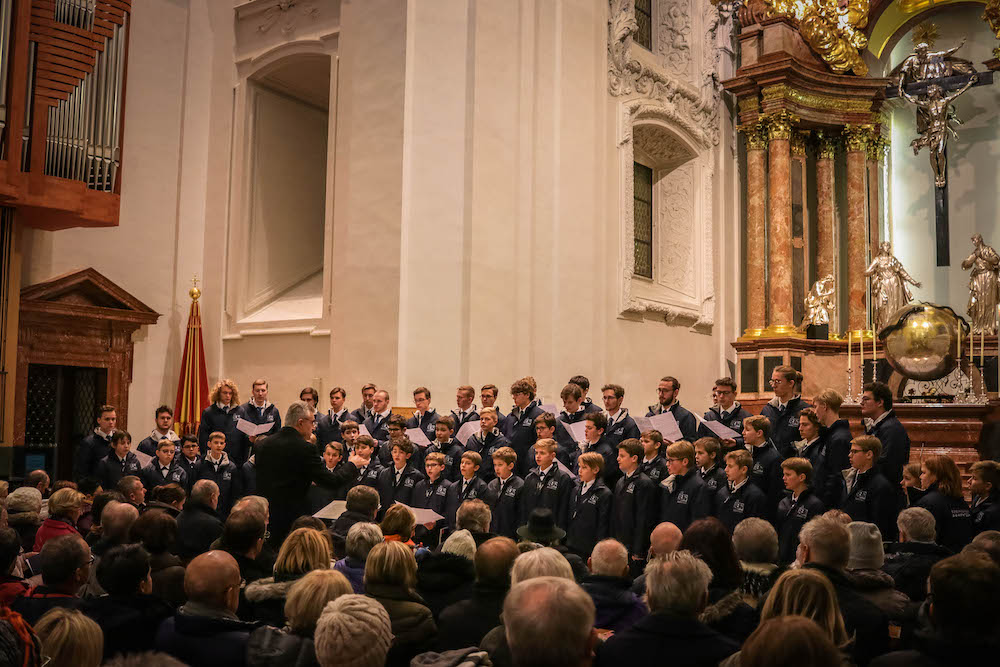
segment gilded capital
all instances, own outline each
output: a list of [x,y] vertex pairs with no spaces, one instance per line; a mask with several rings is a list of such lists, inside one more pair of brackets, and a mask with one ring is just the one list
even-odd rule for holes
[[872,125],[865,124],[863,125],[847,125],[844,129],[844,138],[848,152],[866,152],[874,136],[874,129]]
[[793,126],[799,119],[795,116],[786,110],[782,110],[768,116],[768,136],[769,140],[790,140]]
[[835,158],[836,153],[840,138],[825,130],[817,130],[816,135],[818,150],[818,159],[824,159],[831,160]]
[[889,143],[888,139],[876,132],[867,146],[868,160],[878,162],[882,160]]
[[744,125],[739,128],[745,135],[747,143],[747,150],[765,150],[768,144],[767,123],[763,119],[756,122]]
[[806,153],[806,149],[810,136],[810,132],[807,130],[796,130],[792,133],[791,140],[791,152],[793,156],[800,157],[804,157]]

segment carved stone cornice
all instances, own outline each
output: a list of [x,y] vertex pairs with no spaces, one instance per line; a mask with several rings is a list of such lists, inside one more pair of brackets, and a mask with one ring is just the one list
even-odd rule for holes
[[867,152],[871,141],[875,135],[873,125],[864,124],[862,125],[847,125],[844,129],[843,135],[845,140],[846,148],[848,152]]
[[853,113],[863,113],[870,112],[872,108],[872,99],[841,97],[823,95],[797,89],[784,83],[763,88],[761,95],[765,103],[784,102],[818,111],[837,111]]
[[680,115],[689,117],[699,129],[697,133],[705,135],[711,145],[718,145],[720,128],[721,88],[714,67],[719,63],[715,45],[715,37],[719,22],[718,9],[712,4],[707,5],[705,19],[707,45],[711,45],[702,76],[700,88],[669,74],[663,69],[645,64],[632,55],[633,36],[638,27],[635,17],[633,0],[609,0],[608,39],[608,67],[609,93],[615,97],[639,96],[658,102],[665,107],[675,108]]

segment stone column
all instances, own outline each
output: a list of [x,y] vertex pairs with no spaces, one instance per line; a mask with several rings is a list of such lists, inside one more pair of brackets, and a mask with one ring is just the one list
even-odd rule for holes
[[882,157],[884,153],[885,141],[880,134],[875,133],[868,145],[867,152],[868,202],[870,232],[869,237],[870,247],[877,248],[880,240],[880,189],[881,181],[880,174]]
[[828,275],[836,277],[835,211],[834,161],[836,149],[836,141],[826,132],[821,131],[817,133],[819,139],[816,167],[817,189],[816,259],[818,280]]
[[766,325],[766,303],[765,298],[766,268],[765,230],[766,220],[766,160],[767,140],[766,129],[762,124],[758,123],[743,128],[747,142],[747,184],[746,261],[746,292],[747,328],[743,337],[759,337],[764,333]]
[[847,271],[848,307],[848,330],[856,332],[867,330],[866,282],[868,226],[867,207],[868,192],[867,183],[867,147],[871,137],[872,127],[868,125],[854,126],[848,125],[844,132],[847,151],[847,202],[848,266]]
[[768,334],[778,336],[794,334],[793,311],[792,222],[791,191],[791,149],[790,145],[793,117],[786,111],[781,111],[768,118],[769,159],[768,176],[768,266],[769,276],[768,287],[769,321]]

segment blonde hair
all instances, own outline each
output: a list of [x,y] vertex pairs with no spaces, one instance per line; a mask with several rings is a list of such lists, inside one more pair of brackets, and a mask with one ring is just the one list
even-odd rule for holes
[[274,568],[275,575],[303,575],[313,570],[330,569],[331,553],[328,539],[319,531],[313,528],[298,528],[290,533],[281,546]]
[[237,386],[233,380],[229,379],[221,379],[215,385],[210,395],[210,403],[215,404],[221,402],[221,389],[224,387],[228,387],[232,392],[232,396],[230,405],[239,405],[239,398]]
[[371,584],[380,584],[400,586],[412,590],[416,582],[417,564],[412,550],[403,543],[395,541],[378,543],[371,551],[365,563],[364,580],[366,587]]
[[291,586],[287,595],[284,610],[288,626],[295,634],[312,636],[315,630],[316,624],[326,604],[345,594],[353,594],[353,588],[344,575],[336,570],[328,569],[309,572]]
[[538,440],[535,444],[535,451],[542,451],[546,453],[556,453],[558,446],[555,440],[547,438]]
[[771,618],[796,615],[807,617],[816,622],[837,646],[843,648],[850,642],[839,607],[836,593],[831,583],[823,574],[811,569],[797,569],[787,571],[780,576],[769,593],[763,605],[760,618],[761,622]]
[[44,614],[34,627],[35,632],[39,639],[43,654],[49,658],[48,667],[98,667],[102,662],[104,643],[103,632],[98,624],[78,610],[56,607]]
[[604,458],[600,453],[594,452],[587,452],[580,455],[578,459],[578,465],[584,465],[600,473],[604,467]]
[[50,495],[48,506],[49,516],[58,517],[66,516],[70,511],[82,508],[85,498],[84,494],[71,488],[63,488]]
[[843,403],[843,396],[833,389],[827,388],[819,394],[814,397],[814,402],[820,402],[827,406],[831,411],[839,414],[840,409]]

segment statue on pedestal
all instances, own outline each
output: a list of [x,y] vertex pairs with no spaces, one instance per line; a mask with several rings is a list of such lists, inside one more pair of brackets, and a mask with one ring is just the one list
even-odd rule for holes
[[810,325],[829,325],[836,307],[834,301],[835,283],[832,275],[828,275],[815,282],[804,302],[806,313],[799,328],[803,329]]
[[878,253],[866,271],[866,276],[871,278],[871,304],[873,325],[876,332],[880,331],[891,323],[889,317],[912,300],[912,295],[907,287],[907,283],[921,288],[921,283],[914,280],[903,267],[899,260],[892,255],[890,242],[881,242]]
[[970,293],[967,311],[971,321],[972,333],[991,333],[995,330],[998,302],[1000,302],[1000,255],[991,247],[984,243],[981,235],[977,233],[971,238],[975,249],[962,263],[962,269],[971,269],[969,288]]

